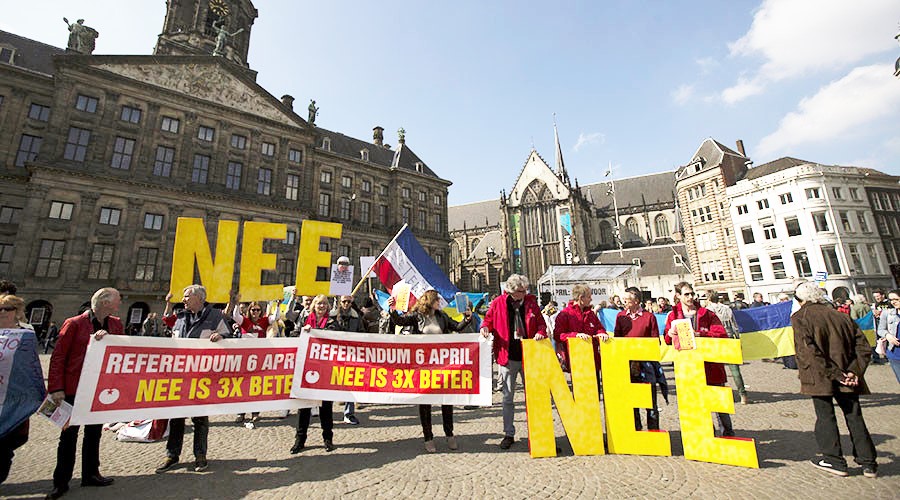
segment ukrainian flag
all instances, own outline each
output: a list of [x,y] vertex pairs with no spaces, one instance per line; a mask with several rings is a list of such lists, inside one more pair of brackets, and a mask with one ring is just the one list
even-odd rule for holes
[[876,328],[874,314],[871,310],[867,315],[854,321],[859,325],[859,326],[863,333],[867,338],[871,346],[875,346]]

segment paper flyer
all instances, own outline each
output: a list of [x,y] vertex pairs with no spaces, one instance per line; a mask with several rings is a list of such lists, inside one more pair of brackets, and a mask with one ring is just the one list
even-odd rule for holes
[[409,298],[411,291],[411,284],[401,281],[395,284],[392,289],[392,295],[396,298],[395,309],[402,312],[407,312],[409,308]]
[[690,350],[695,349],[694,335],[695,336],[691,320],[687,319],[680,319],[672,321],[672,326],[675,331],[675,335],[673,337],[673,345],[676,350]]
[[73,406],[64,400],[57,405],[48,395],[38,410],[38,414],[42,415],[59,428],[63,429],[67,428],[73,411]]

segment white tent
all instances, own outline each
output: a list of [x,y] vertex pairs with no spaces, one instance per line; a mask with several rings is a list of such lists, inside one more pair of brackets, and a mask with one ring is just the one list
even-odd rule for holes
[[592,294],[595,301],[608,300],[611,295],[621,294],[628,285],[628,279],[633,277],[635,266],[623,264],[597,264],[595,265],[551,265],[543,275],[538,279],[537,288],[540,293],[550,293],[551,299],[556,301],[561,306],[570,300],[573,286],[580,283],[589,285],[592,290]]

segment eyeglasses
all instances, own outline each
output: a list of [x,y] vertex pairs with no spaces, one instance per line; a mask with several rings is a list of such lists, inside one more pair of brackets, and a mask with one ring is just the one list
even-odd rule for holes
[[18,309],[16,307],[4,306],[2,307],[0,307],[0,311],[8,312],[15,311]]

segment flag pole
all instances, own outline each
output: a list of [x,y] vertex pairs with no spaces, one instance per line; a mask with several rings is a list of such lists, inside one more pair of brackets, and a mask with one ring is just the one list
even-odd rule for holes
[[359,289],[362,284],[365,280],[364,276],[368,276],[374,268],[378,261],[384,254],[387,249],[398,237],[407,227],[409,225],[405,222],[398,232],[392,239],[384,248],[380,254],[376,257],[372,264],[366,272],[367,273],[362,274],[360,281],[356,285],[352,291],[350,295],[354,296]]

